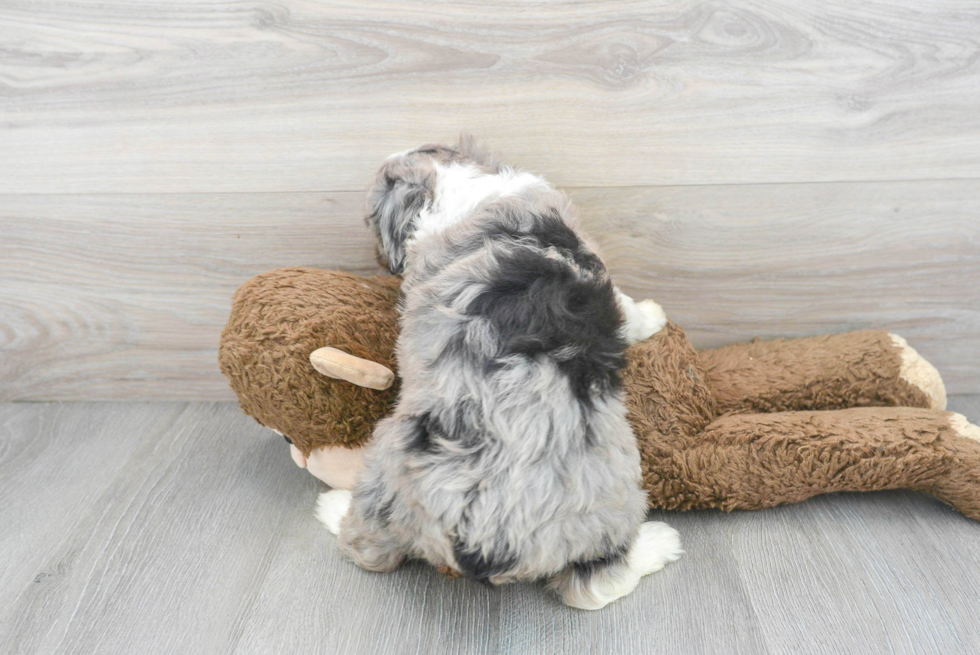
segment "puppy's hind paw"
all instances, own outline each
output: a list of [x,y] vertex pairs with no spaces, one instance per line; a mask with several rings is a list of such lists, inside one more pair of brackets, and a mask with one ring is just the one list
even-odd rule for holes
[[629,553],[628,560],[631,569],[641,576],[649,575],[662,569],[667,563],[675,561],[683,554],[679,533],[674,529],[662,522],[645,522],[640,527],[639,533]]
[[341,521],[348,511],[353,494],[347,490],[333,490],[321,494],[318,499],[315,513],[317,518],[332,534],[338,535]]

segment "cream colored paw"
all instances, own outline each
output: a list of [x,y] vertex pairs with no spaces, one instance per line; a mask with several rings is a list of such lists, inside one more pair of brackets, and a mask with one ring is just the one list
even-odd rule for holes
[[674,529],[662,522],[645,522],[640,527],[639,534],[628,555],[628,560],[630,568],[641,576],[649,575],[662,569],[667,563],[675,561],[683,554],[679,533]]
[[945,386],[937,369],[908,344],[905,339],[896,334],[889,333],[893,344],[900,349],[901,357],[900,377],[909,384],[923,391],[930,400],[931,409],[945,410],[947,403]]
[[964,415],[956,413],[949,413],[949,420],[950,426],[957,432],[959,436],[975,440],[980,442],[980,427],[969,422]]
[[347,490],[333,490],[321,494],[318,499],[315,513],[318,520],[325,525],[330,532],[335,535],[339,534],[340,524],[349,508],[353,494]]

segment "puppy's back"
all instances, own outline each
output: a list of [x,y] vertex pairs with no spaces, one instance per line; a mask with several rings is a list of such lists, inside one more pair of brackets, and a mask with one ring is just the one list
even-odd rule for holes
[[450,549],[458,569],[473,577],[498,582],[552,573],[571,562],[598,559],[625,546],[644,515],[645,501],[639,486],[639,458],[620,395],[619,374],[623,361],[622,319],[605,266],[563,218],[563,196],[536,193],[495,201],[470,220],[416,245],[406,279],[402,335],[397,349],[404,386],[387,445],[378,449],[392,456],[392,470],[400,480],[396,515],[415,541],[444,554]]

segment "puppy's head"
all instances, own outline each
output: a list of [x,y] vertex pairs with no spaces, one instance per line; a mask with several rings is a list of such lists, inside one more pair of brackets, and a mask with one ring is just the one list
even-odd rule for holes
[[436,164],[449,162],[460,155],[454,149],[439,145],[427,145],[420,148],[389,156],[379,171],[375,181],[368,194],[366,222],[374,229],[377,236],[379,261],[395,275],[404,271],[406,244],[414,232],[420,214],[424,208],[432,203],[436,182]]
[[374,229],[378,239],[379,262],[395,274],[403,273],[405,265],[406,245],[415,231],[420,213],[433,202],[437,180],[437,167],[457,163],[470,163],[485,172],[497,172],[500,165],[493,156],[477,147],[471,137],[464,135],[455,147],[431,144],[389,156],[379,171],[375,181],[368,194],[366,223]]

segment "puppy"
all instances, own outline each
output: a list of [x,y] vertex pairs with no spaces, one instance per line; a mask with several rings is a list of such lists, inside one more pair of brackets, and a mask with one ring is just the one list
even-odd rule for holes
[[643,522],[648,505],[640,483],[639,452],[626,416],[620,380],[626,346],[660,331],[667,319],[653,301],[638,303],[616,290],[596,250],[575,226],[569,200],[542,178],[501,164],[466,141],[455,147],[432,145],[389,156],[369,194],[368,224],[377,232],[380,255],[393,273],[404,274],[401,327],[396,353],[403,384],[397,406],[375,429],[365,469],[354,492],[332,491],[320,496],[318,516],[339,538],[341,549],[365,569],[391,571],[406,557],[421,558],[491,584],[544,579],[567,605],[595,610],[632,591],[641,577],[658,570],[681,555],[678,533],[663,523]]

